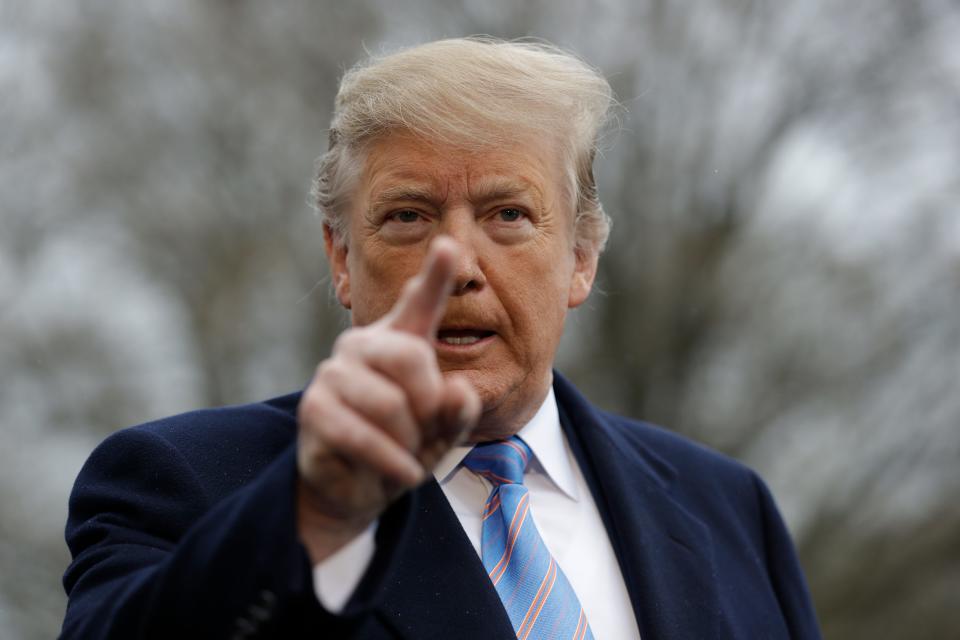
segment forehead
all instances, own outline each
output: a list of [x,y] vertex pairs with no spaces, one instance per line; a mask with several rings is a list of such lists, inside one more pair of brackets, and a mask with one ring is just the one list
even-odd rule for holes
[[361,189],[372,195],[399,187],[435,191],[464,190],[469,195],[476,191],[514,191],[531,190],[544,195],[563,190],[564,184],[561,163],[553,145],[533,140],[469,150],[447,144],[431,142],[405,134],[391,134],[375,141],[369,146],[361,182]]

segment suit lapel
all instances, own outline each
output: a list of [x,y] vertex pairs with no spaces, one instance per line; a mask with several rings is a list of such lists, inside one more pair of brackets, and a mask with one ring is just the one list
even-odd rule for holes
[[385,621],[403,637],[412,640],[427,638],[490,639],[515,637],[510,622],[481,562],[437,482],[430,480],[414,492],[409,537],[401,550],[402,555],[383,593],[381,612]]
[[637,432],[614,427],[588,404],[572,385],[555,373],[555,388],[563,428],[590,488],[613,545],[630,597],[641,635],[644,639],[700,637],[722,638],[727,636],[717,591],[711,538],[707,527],[671,496],[671,489],[676,473],[672,466],[648,449]]

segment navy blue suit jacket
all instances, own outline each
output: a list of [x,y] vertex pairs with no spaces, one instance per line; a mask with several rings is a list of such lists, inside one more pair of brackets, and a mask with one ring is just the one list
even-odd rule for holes
[[[435,480],[403,496],[382,515],[373,562],[341,616],[330,615],[315,601],[309,559],[297,539],[295,519],[295,414],[299,393],[258,404],[194,412],[119,431],[95,450],[80,473],[71,496],[66,538],[74,559],[63,578],[69,601],[62,634],[63,638],[361,638],[366,639],[513,638],[510,623],[480,561]],[[597,411],[559,374],[554,382],[562,426],[593,494],[616,553],[643,639],[820,638],[817,624],[791,542],[766,486],[753,472],[738,463],[662,429]]]

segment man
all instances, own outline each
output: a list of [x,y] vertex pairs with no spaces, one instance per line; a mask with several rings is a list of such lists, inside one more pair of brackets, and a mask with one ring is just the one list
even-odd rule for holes
[[819,633],[788,535],[762,482],[743,466],[659,429],[599,412],[551,369],[567,311],[587,299],[608,229],[591,173],[596,141],[611,101],[607,82],[582,62],[549,46],[470,39],[435,42],[370,61],[344,77],[315,189],[336,296],[353,320],[304,392],[258,404],[187,414],[117,433],[97,449],[80,474],[71,499],[66,539],[75,557],[63,580],[70,598],[63,637],[554,638],[817,638]]

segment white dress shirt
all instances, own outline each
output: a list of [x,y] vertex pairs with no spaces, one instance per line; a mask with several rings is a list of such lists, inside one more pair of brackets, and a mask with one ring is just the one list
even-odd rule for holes
[[[524,483],[529,492],[531,514],[545,544],[567,577],[587,615],[594,636],[597,640],[640,639],[629,597],[610,541],[592,496],[560,426],[557,405],[552,388],[534,418],[517,433],[531,448],[533,456],[525,474]],[[479,555],[482,529],[481,515],[492,488],[491,483],[460,465],[471,446],[453,448],[437,465],[434,474],[474,548]],[[356,539],[314,568],[314,584],[318,599],[329,611],[340,612],[355,589],[373,556],[375,524]]]

